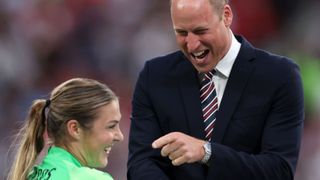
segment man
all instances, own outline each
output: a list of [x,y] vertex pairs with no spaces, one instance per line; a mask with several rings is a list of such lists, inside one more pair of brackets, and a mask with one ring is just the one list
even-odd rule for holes
[[129,142],[128,179],[133,180],[143,179],[162,180],[168,179],[225,180],[247,179],[254,180],[286,180],[293,179],[298,157],[304,114],[302,85],[297,65],[287,58],[274,55],[259,49],[254,48],[247,40],[240,36],[234,36],[230,28],[233,17],[232,9],[225,0],[171,0],[171,15],[177,41],[182,50],[163,57],[156,58],[147,62],[138,79],[133,98],[133,108]]

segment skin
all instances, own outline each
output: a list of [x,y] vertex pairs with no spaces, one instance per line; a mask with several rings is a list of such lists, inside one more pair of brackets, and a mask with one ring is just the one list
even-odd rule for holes
[[231,9],[229,5],[224,6],[222,14],[218,14],[209,2],[208,0],[173,0],[171,6],[171,16],[177,42],[181,50],[197,70],[199,72],[208,72],[212,70],[220,60],[224,57],[231,45],[231,38],[230,27],[233,17]]
[[[177,42],[182,51],[199,73],[200,72],[204,73],[211,71],[223,57],[224,57],[231,45],[231,39],[230,26],[232,22],[233,15],[230,6],[226,4],[223,8],[222,14],[218,14],[209,2],[208,0],[171,0],[171,16]],[[187,163],[192,163],[201,161],[205,154],[203,146],[206,142],[179,132],[173,132],[159,138],[152,143],[152,147],[156,149],[160,148],[162,156],[167,157],[171,160],[173,165],[178,166]]]
[[110,153],[112,146],[116,143],[123,140],[123,135],[121,131],[119,126],[121,115],[118,101],[114,101],[102,107],[98,110],[98,114],[97,119],[94,120],[90,129],[83,129],[76,120],[72,120],[68,122],[68,128],[73,140],[69,148],[73,155],[80,161],[82,165],[90,167],[98,168],[102,168],[106,166],[108,162],[108,157]]
[[152,143],[152,147],[156,149],[161,147],[161,154],[163,157],[167,157],[171,160],[173,165],[177,166],[181,165],[185,163],[191,163],[200,161],[204,156],[205,154],[203,147],[205,143],[205,141],[197,139],[182,133],[178,132],[173,132],[159,138]]

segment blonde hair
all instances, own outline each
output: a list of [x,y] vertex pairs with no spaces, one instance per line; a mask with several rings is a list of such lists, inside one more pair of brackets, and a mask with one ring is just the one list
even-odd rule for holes
[[[26,120],[23,126],[20,130],[17,136],[18,147],[16,155],[8,176],[8,180],[16,180],[27,179],[28,174],[35,163],[37,157],[43,148],[44,146],[44,140],[43,136],[45,131],[47,130],[49,136],[54,142],[56,144],[62,143],[67,144],[65,141],[66,130],[65,126],[67,121],[75,118],[83,128],[90,129],[93,121],[97,115],[97,109],[102,106],[106,105],[113,101],[118,99],[114,93],[105,85],[95,80],[82,78],[74,78],[62,83],[51,92],[50,100],[40,99],[33,101]],[[45,114],[47,108],[47,118]]]

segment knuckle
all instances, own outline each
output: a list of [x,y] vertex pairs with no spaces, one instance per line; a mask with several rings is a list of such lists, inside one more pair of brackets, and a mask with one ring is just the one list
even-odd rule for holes
[[187,153],[189,148],[186,146],[182,146],[181,149],[182,152]]
[[185,158],[189,160],[190,159],[192,158],[192,153],[188,152],[185,154]]
[[164,156],[168,155],[167,154],[165,150],[163,148],[161,151],[161,155]]

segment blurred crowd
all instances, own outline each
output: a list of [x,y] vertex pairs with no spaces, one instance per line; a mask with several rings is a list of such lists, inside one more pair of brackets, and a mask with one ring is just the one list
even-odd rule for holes
[[[125,136],[125,140],[113,149],[107,170],[118,180],[126,180],[126,168],[128,136],[130,121],[131,100],[132,92],[138,73],[147,59],[178,50],[171,25],[169,6],[169,1],[131,0],[0,0],[0,138],[0,179],[5,179],[9,167],[12,160],[12,154],[8,153],[14,135],[25,118],[32,101],[37,98],[47,98],[50,90],[61,82],[73,77],[85,77],[97,79],[107,84],[119,95],[123,117],[121,127]],[[254,45],[272,52],[293,58],[300,66],[305,90],[306,118],[300,158],[295,179],[300,180],[313,180],[320,179],[320,173],[317,169],[320,165],[320,49],[320,39],[318,35],[320,31],[320,2],[316,0],[303,1],[299,0],[231,0],[234,14],[233,30],[235,34],[242,34]]]

